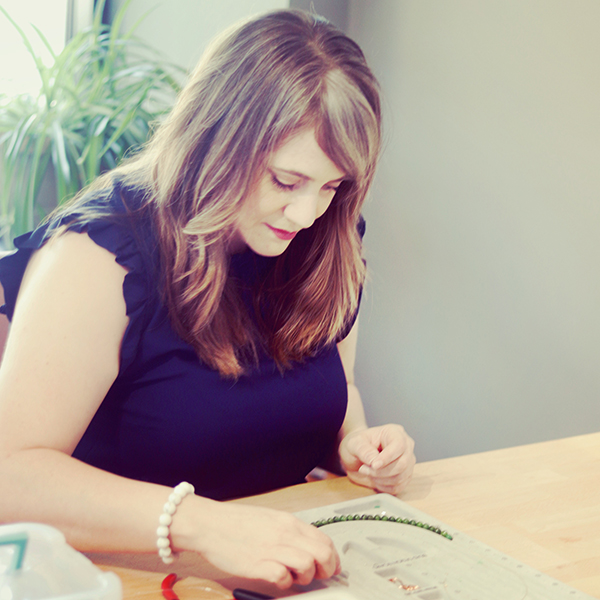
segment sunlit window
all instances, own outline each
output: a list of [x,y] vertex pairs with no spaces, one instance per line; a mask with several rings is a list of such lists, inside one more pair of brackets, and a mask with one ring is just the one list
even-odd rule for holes
[[[34,26],[42,32],[53,51],[58,54],[64,47],[66,33],[68,0],[0,0],[0,4],[18,24],[27,36],[36,52],[47,65],[51,60],[51,54],[40,38]],[[40,87],[40,81],[34,61],[18,32],[0,11],[0,94],[5,93],[10,95],[27,92],[36,94]]]

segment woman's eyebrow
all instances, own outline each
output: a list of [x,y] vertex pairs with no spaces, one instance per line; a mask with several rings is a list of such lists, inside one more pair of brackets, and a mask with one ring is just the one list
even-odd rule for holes
[[[281,167],[271,166],[270,169],[279,172],[298,177],[304,180],[308,180],[312,181],[314,179],[307,175],[297,171],[286,169]],[[340,183],[346,178],[343,176],[330,181],[327,183]]]

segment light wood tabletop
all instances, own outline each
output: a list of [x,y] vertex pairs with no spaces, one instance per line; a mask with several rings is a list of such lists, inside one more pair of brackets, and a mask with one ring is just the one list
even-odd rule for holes
[[[594,597],[600,598],[600,433],[586,435],[417,464],[412,482],[400,498],[412,506],[488,545]],[[160,585],[167,572],[175,572],[179,578],[174,588],[181,600],[208,600],[232,598],[230,591],[236,587],[245,587],[275,596],[286,596],[271,587],[231,577],[217,570],[196,556],[186,553],[170,568],[161,564],[155,556],[94,554],[89,556],[97,564],[120,575],[125,599],[162,600]],[[354,485],[345,478],[335,478],[305,484],[238,501],[295,512],[370,495],[371,491]]]

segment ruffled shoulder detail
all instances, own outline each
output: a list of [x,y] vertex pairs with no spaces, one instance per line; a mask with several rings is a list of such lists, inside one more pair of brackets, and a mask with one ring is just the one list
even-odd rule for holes
[[33,252],[42,247],[56,229],[64,226],[68,230],[80,233],[86,232],[93,241],[113,254],[117,263],[127,270],[123,285],[123,291],[129,323],[122,343],[120,369],[121,373],[133,361],[138,352],[141,336],[156,307],[158,288],[155,278],[157,272],[156,259],[156,246],[153,242],[151,222],[128,208],[136,204],[135,194],[123,189],[117,182],[112,189],[92,192],[83,204],[84,209],[97,208],[100,216],[81,218],[87,211],[81,211],[81,206],[59,218],[15,239],[15,252],[0,260],[0,282],[4,288],[5,302],[0,311],[12,319],[16,301],[25,269]]

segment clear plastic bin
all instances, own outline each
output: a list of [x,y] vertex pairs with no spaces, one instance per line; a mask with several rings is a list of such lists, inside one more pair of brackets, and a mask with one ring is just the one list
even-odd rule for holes
[[100,571],[90,560],[67,544],[64,535],[56,529],[46,525],[30,523],[19,523],[0,526],[0,600],[122,600],[122,591],[120,579],[113,573]]

